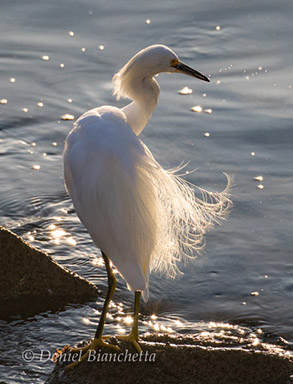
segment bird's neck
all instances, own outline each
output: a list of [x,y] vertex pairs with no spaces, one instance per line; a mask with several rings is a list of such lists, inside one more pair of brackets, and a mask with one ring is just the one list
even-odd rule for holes
[[156,106],[160,92],[159,86],[155,79],[151,78],[145,78],[140,81],[135,83],[135,87],[133,87],[129,93],[129,96],[134,100],[122,109],[125,114],[127,118],[128,123],[134,132],[137,136],[141,133],[144,128],[149,120]]

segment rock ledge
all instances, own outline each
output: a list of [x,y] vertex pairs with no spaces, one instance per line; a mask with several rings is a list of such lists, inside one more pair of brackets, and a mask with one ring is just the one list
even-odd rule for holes
[[[291,357],[281,355],[258,350],[250,350],[234,347],[219,347],[195,344],[196,336],[190,335],[186,336],[161,334],[144,336],[141,343],[143,354],[140,362],[138,353],[134,361],[129,361],[130,353],[134,357],[136,352],[131,345],[119,342],[121,350],[121,361],[109,356],[117,353],[108,348],[97,351],[95,360],[91,362],[84,362],[70,370],[66,370],[67,362],[58,362],[46,384],[108,384],[112,383],[127,384],[131,383],[150,384],[164,383],[177,384],[279,384],[289,384],[293,369],[293,362]],[[109,341],[118,343],[117,339],[114,337]]]
[[11,315],[20,315],[24,317],[31,316],[44,311],[61,309],[65,305],[71,303],[82,303],[88,301],[97,296],[98,292],[97,288],[91,283],[68,270],[60,266],[49,256],[45,253],[31,246],[22,239],[3,227],[0,227],[0,318],[7,321]]

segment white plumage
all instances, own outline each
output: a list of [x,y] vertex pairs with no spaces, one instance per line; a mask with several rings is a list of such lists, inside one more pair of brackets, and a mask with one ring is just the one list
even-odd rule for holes
[[[81,116],[76,122],[73,129],[67,137],[64,154],[64,172],[66,185],[77,214],[96,244],[110,259],[127,283],[129,289],[133,291],[142,291],[144,300],[148,299],[149,274],[153,269],[174,278],[178,272],[178,263],[183,259],[194,256],[203,248],[205,232],[226,215],[231,205],[229,198],[230,178],[225,190],[220,193],[211,194],[187,183],[173,171],[164,170],[156,161],[149,150],[138,136],[150,118],[159,96],[159,87],[153,76],[161,72],[180,72],[209,81],[204,76],[180,62],[177,55],[167,47],[159,45],[150,47],[138,53],[114,77],[114,93],[119,97],[129,97],[134,101],[122,109],[109,106],[92,109]],[[194,193],[194,187],[200,192],[201,199]]]

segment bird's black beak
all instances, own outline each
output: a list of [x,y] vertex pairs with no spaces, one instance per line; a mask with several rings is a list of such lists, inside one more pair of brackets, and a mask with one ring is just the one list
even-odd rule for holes
[[206,76],[195,70],[190,67],[182,62],[180,62],[176,64],[175,63],[174,68],[176,68],[177,72],[185,74],[190,76],[195,77],[201,80],[205,81],[210,82],[209,78],[206,77]]

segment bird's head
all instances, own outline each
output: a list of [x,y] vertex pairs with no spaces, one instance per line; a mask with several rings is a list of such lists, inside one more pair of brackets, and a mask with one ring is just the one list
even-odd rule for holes
[[204,75],[183,63],[175,53],[169,47],[162,45],[152,45],[142,50],[132,57],[126,65],[113,77],[114,85],[114,94],[116,94],[118,98],[121,96],[127,96],[127,86],[130,85],[132,79],[142,79],[152,77],[159,73],[165,72],[170,73],[180,73],[200,79],[209,82],[210,80]]
[[166,46],[162,45],[153,45],[139,52],[135,57],[138,56],[137,58],[145,68],[145,70],[154,75],[162,72],[173,73],[180,73],[194,77],[206,81],[210,81],[207,77],[183,63],[176,54],[176,53]]

